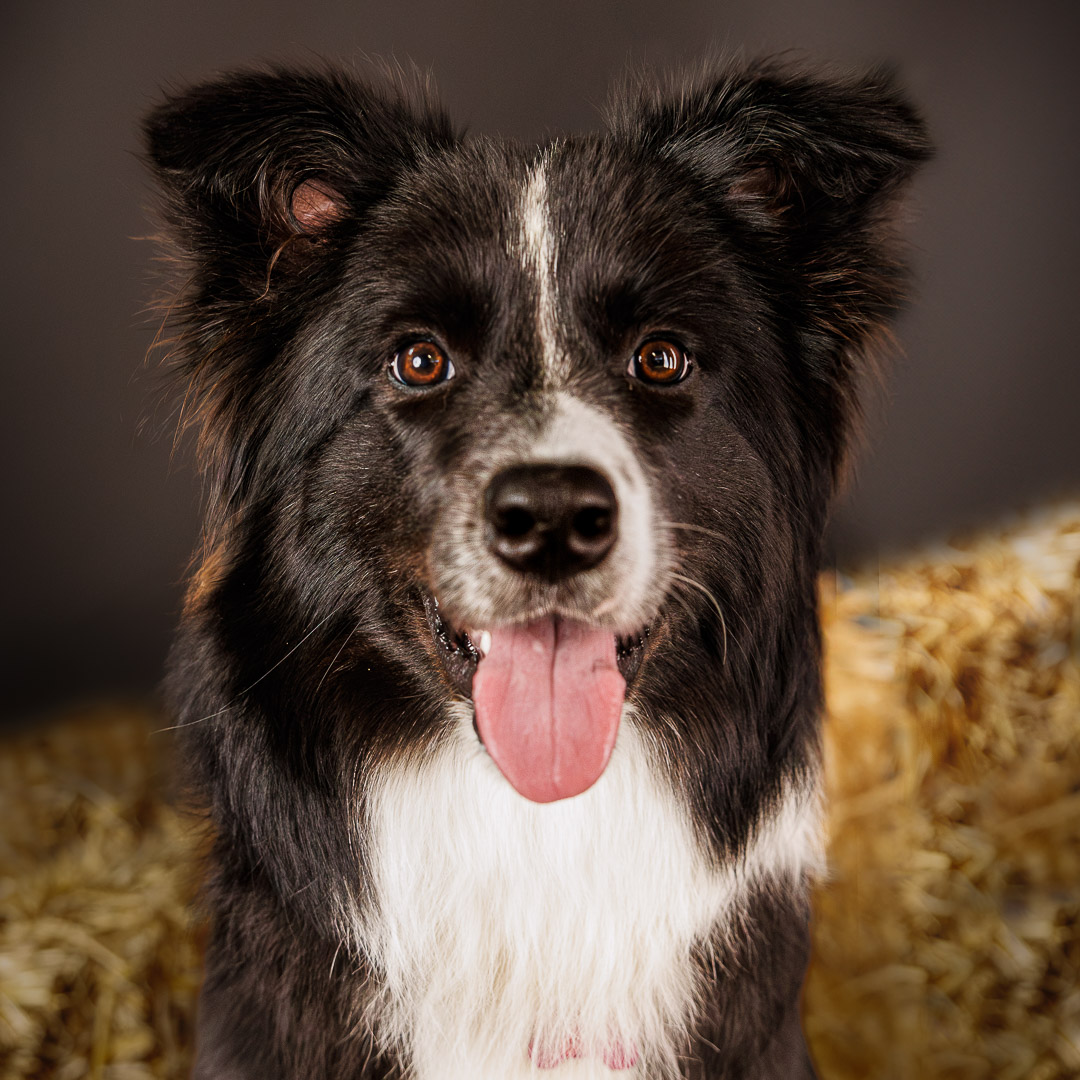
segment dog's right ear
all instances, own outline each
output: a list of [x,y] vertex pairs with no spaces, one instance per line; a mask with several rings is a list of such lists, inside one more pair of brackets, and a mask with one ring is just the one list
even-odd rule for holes
[[326,261],[335,242],[350,235],[363,215],[425,151],[452,143],[454,134],[446,116],[420,94],[377,89],[338,72],[276,70],[233,74],[180,93],[152,111],[143,124],[149,160],[164,195],[164,217],[173,251],[186,265],[188,302],[247,302],[288,284],[312,264]]
[[169,98],[146,118],[144,130],[149,161],[162,193],[163,245],[168,278],[160,303],[164,318],[157,346],[164,348],[170,380],[184,388],[177,430],[198,429],[198,458],[207,480],[207,532],[212,535],[253,483],[266,433],[274,421],[277,398],[270,388],[282,372],[281,350],[303,312],[311,310],[311,298],[333,287],[345,264],[344,257],[374,205],[427,156],[457,139],[446,116],[407,78],[378,88],[338,71],[275,71],[232,74]]

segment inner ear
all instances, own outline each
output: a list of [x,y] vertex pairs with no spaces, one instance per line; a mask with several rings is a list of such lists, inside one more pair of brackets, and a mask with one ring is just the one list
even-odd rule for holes
[[318,179],[308,179],[300,183],[293,192],[289,204],[290,213],[294,222],[301,232],[308,234],[318,234],[331,226],[345,215],[346,209],[344,197],[325,181]]

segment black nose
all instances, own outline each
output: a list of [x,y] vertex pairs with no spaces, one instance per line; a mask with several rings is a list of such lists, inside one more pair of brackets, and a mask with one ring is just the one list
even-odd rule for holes
[[598,565],[617,539],[617,503],[611,484],[601,473],[586,466],[519,465],[499,472],[490,482],[484,497],[489,547],[502,561],[516,569],[554,582]]

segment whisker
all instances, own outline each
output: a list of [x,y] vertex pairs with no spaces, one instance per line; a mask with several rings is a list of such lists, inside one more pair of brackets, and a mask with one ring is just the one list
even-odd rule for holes
[[719,532],[697,524],[668,521],[662,521],[658,523],[663,527],[697,532],[717,539],[724,540],[728,539],[725,535]]
[[693,624],[695,616],[695,612],[688,602],[679,591],[672,591],[670,595],[672,599],[678,602]]
[[710,601],[719,617],[722,629],[722,644],[723,648],[722,659],[723,666],[727,665],[728,634],[726,622],[723,611],[718,601],[711,591],[699,582],[687,576],[671,571],[671,577],[702,592]]
[[237,694],[218,710],[201,718],[158,729],[152,734],[158,734],[181,729],[208,721],[217,718],[229,710],[238,701],[266,678],[279,666],[301,647],[313,634],[340,610],[340,605],[315,624],[275,663],[253,682]]
[[328,665],[315,689],[316,696],[348,643],[363,623],[363,615],[345,637],[341,645]]

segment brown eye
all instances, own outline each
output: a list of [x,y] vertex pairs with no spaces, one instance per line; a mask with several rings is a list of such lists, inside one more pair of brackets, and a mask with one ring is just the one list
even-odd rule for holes
[[628,373],[636,379],[654,385],[671,385],[682,381],[689,373],[691,365],[685,351],[677,344],[669,340],[661,339],[654,339],[648,341],[638,348],[630,361]]
[[391,373],[394,379],[403,384],[412,387],[428,387],[447,381],[455,375],[453,365],[443,350],[437,345],[429,341],[420,341],[412,344],[398,353],[391,364]]

